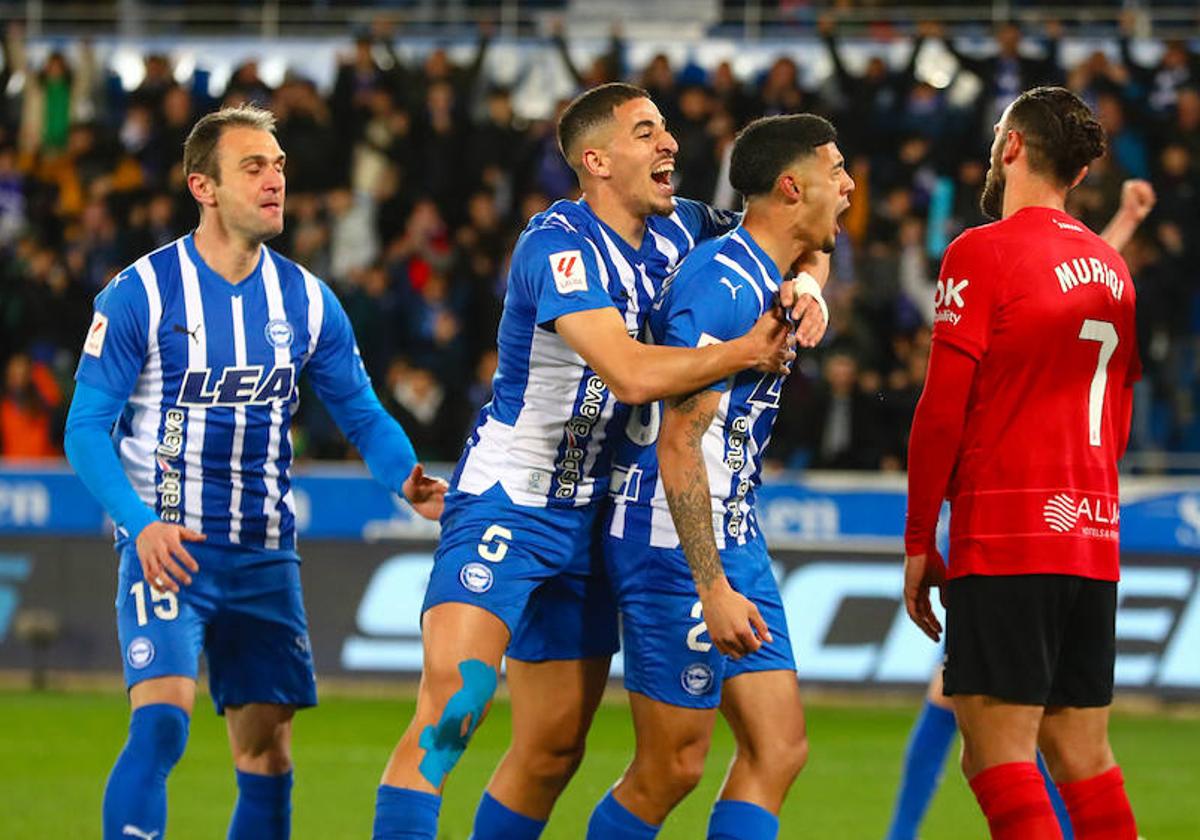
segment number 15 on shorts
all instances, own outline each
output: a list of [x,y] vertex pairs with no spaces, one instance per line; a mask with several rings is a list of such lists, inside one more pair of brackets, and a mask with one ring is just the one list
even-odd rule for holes
[[143,581],[138,581],[130,587],[130,594],[134,597],[137,622],[138,626],[145,626],[149,620],[147,608],[147,589],[149,592],[151,605],[155,617],[164,621],[169,621],[177,618],[179,612],[177,596],[172,592],[159,590]]

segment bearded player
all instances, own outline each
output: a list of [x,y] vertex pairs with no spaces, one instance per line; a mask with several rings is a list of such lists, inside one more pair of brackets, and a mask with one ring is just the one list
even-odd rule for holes
[[[1120,254],[1064,211],[1066,196],[1105,149],[1104,131],[1083,101],[1063,88],[1038,88],[1025,92],[1006,110],[996,129],[982,209],[998,222],[968,231],[952,243],[943,261],[929,372],[911,433],[904,593],[910,618],[935,641],[942,629],[930,606],[929,587],[938,586],[947,609],[944,684],[964,739],[963,768],[995,839],[1060,838],[1061,833],[1034,758],[1040,747],[1079,837],[1136,838],[1134,818],[1107,735],[1115,656],[1115,610],[1119,560],[1117,463],[1128,441],[1133,383],[1141,376],[1135,338],[1133,285]],[[951,500],[950,561],[947,569],[933,544],[941,499]]]

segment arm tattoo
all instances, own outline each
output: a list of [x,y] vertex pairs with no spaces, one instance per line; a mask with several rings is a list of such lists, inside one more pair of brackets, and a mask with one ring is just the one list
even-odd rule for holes
[[672,403],[668,410],[678,416],[678,424],[671,424],[670,433],[682,436],[684,454],[681,459],[669,459],[669,468],[661,468],[665,493],[678,536],[698,587],[708,587],[724,573],[714,536],[710,489],[701,447],[702,440],[714,417],[715,408],[701,407],[701,396],[709,392],[699,392]]

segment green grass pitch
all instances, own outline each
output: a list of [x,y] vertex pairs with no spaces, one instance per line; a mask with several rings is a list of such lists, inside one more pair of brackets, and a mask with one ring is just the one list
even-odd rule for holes
[[[29,693],[8,690],[0,692],[0,834],[6,840],[98,837],[101,794],[108,768],[124,741],[127,713],[123,697],[115,693]],[[905,741],[915,708],[818,705],[807,710],[812,756],[785,805],[780,838],[881,838],[889,815]],[[319,708],[299,714],[294,746],[297,769],[293,837],[297,840],[333,840],[369,837],[375,785],[391,748],[412,711],[412,701],[327,696]],[[1194,715],[1120,715],[1113,716],[1112,739],[1125,771],[1141,834],[1148,840],[1193,840],[1200,837],[1200,720]],[[170,780],[169,840],[209,840],[224,836],[235,792],[222,721],[213,714],[206,697],[199,697],[187,753]],[[557,807],[544,837],[548,840],[582,839],[589,810],[626,765],[632,745],[632,727],[623,701],[603,704],[592,730],[584,764]],[[442,809],[442,839],[467,839],[477,798],[510,735],[508,705],[499,701],[452,777]],[[985,826],[957,769],[955,749],[922,836],[926,840],[986,837]],[[699,788],[675,811],[659,836],[665,840],[702,839],[708,812],[733,747],[724,723],[718,725],[708,772]]]

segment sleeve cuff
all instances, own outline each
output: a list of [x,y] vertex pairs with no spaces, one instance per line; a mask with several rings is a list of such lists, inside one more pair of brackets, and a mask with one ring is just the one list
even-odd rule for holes
[[128,533],[130,539],[135,541],[146,526],[159,520],[156,514],[147,506],[142,504],[138,510],[132,511],[130,516],[124,522],[118,523],[118,526]]

